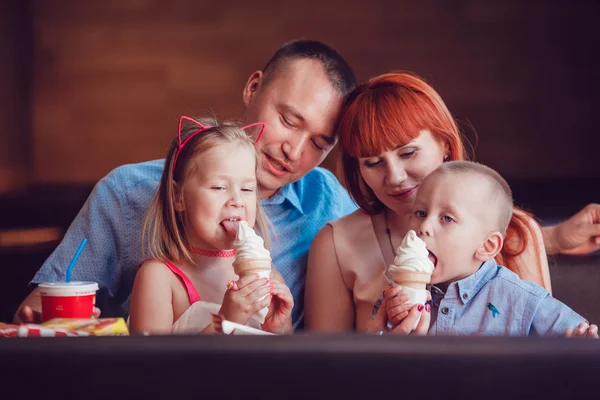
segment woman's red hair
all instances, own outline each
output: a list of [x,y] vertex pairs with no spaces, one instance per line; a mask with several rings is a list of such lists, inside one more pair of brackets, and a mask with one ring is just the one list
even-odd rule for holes
[[[437,92],[420,78],[410,73],[398,72],[378,76],[357,87],[346,99],[337,124],[337,130],[341,152],[341,172],[350,194],[363,211],[371,215],[380,213],[385,207],[363,180],[359,167],[358,158],[375,156],[409,142],[417,137],[422,130],[429,130],[435,138],[448,145],[448,160],[463,160],[467,158],[463,138],[453,117]],[[539,245],[531,224],[531,215],[521,210],[513,214],[505,238],[513,245],[504,247],[496,258],[499,264],[504,265],[523,277],[523,271],[528,267],[518,265],[517,257],[522,254],[531,242],[539,255]],[[543,279],[536,279],[537,283],[544,285]]]

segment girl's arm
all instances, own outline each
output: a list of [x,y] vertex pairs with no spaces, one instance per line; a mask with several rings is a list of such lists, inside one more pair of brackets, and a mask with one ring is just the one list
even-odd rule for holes
[[333,228],[327,224],[317,235],[313,241],[309,253],[306,283],[305,304],[305,330],[310,331],[353,331],[355,315],[352,295],[342,277],[333,240]]
[[168,334],[172,334],[173,318],[172,289],[170,284],[174,275],[166,266],[157,261],[147,261],[138,270],[135,279],[131,299],[129,328],[132,333]]

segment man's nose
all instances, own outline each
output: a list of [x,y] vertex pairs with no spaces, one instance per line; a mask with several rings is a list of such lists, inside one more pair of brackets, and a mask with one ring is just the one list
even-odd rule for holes
[[303,152],[303,149],[309,137],[299,134],[291,134],[286,141],[282,144],[282,150],[287,159],[294,162],[299,160]]

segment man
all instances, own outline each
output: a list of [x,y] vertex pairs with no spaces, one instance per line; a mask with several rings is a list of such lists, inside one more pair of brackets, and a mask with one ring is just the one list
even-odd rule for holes
[[[293,293],[295,305],[293,316],[294,328],[301,328],[303,319],[304,285],[308,249],[316,233],[328,222],[355,211],[356,207],[345,190],[330,172],[318,167],[335,144],[334,126],[345,96],[354,88],[356,81],[350,66],[336,51],[317,41],[300,40],[288,43],[278,50],[263,70],[254,72],[247,81],[242,94],[245,107],[244,119],[246,123],[265,122],[265,130],[257,146],[259,165],[257,176],[265,210],[275,228],[272,259]],[[141,230],[146,210],[157,187],[163,170],[163,159],[118,167],[97,184],[60,244],[31,281],[32,287],[42,282],[64,280],[66,267],[84,236],[89,241],[73,272],[72,279],[99,282],[98,302],[105,316],[127,316],[129,307],[129,299],[137,267],[142,260]],[[35,288],[21,305],[14,322],[36,319],[41,308],[40,292]]]

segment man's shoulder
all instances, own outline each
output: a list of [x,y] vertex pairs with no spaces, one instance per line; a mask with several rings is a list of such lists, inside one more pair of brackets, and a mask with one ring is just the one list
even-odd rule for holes
[[346,215],[354,211],[358,208],[350,196],[348,192],[341,184],[333,173],[324,168],[317,167],[311,171],[298,181],[294,183],[294,189],[304,207],[322,210],[327,210],[332,213],[331,218],[337,218]]
[[319,196],[326,200],[334,201],[340,199],[340,196],[349,197],[347,190],[342,185],[334,174],[325,168],[317,167],[312,170],[298,181],[294,183],[297,187],[298,192],[305,193],[309,193],[314,196]]
[[320,167],[316,167],[300,179],[297,183],[301,185],[306,185],[321,184],[334,189],[340,188],[344,188],[336,177],[332,172],[325,168]]
[[141,184],[156,186],[160,180],[164,167],[164,160],[161,159],[144,162],[123,165],[114,169],[105,176],[100,182],[102,184],[126,190],[137,186]]

